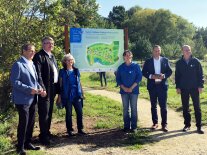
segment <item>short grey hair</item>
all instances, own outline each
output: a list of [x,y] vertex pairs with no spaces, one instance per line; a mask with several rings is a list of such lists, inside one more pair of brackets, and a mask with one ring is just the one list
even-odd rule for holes
[[188,48],[191,50],[191,47],[188,45],[183,45],[182,48],[183,51],[183,48],[187,47]]
[[62,59],[62,64],[65,69],[66,65],[66,60],[68,60],[72,59],[73,60],[73,64],[75,64],[75,60],[73,56],[69,53],[69,54],[64,55]]

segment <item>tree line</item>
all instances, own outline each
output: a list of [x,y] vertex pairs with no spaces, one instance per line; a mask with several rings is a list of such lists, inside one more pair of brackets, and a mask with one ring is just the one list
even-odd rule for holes
[[122,6],[114,6],[107,17],[103,17],[98,14],[99,4],[94,0],[14,0],[0,0],[0,72],[0,108],[5,107],[10,100],[10,95],[9,74],[10,68],[13,63],[19,56],[22,44],[29,41],[35,43],[36,49],[41,49],[41,39],[45,36],[50,36],[54,38],[55,42],[55,48],[54,53],[57,59],[61,59],[64,53],[64,25],[67,24],[71,27],[94,28],[110,28],[119,29],[128,28],[129,42],[129,47],[132,51],[136,59],[140,59],[143,60],[150,56],[152,45],[159,44],[163,50],[163,54],[171,59],[176,59],[180,54],[180,46],[184,44],[190,44],[193,48],[193,53],[202,60],[207,53],[207,28],[198,28],[196,27],[185,19],[172,13],[168,10],[161,9],[157,10],[149,9],[144,9],[138,6],[135,6],[127,10]]

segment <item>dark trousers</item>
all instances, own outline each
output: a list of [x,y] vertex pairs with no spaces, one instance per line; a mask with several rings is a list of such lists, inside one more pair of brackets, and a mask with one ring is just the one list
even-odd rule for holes
[[81,99],[76,99],[71,103],[72,102],[68,102],[65,106],[66,114],[65,118],[67,131],[70,132],[68,131],[73,131],[72,124],[72,105],[74,108],[76,113],[77,121],[77,126],[78,130],[84,129],[83,128],[83,122],[82,117],[83,119],[82,105],[83,107]]
[[200,104],[199,93],[198,89],[181,89],[181,95],[182,105],[183,111],[184,123],[186,126],[191,126],[191,117],[189,107],[189,100],[190,96],[191,96],[193,103],[195,114],[196,121],[196,125],[197,127],[201,127],[201,113]]
[[163,126],[167,125],[167,90],[163,88],[161,84],[156,84],[154,88],[150,90],[149,91],[150,98],[151,104],[151,111],[153,124],[158,124],[157,106],[157,102],[159,102],[159,105],[161,109],[161,116],[162,120],[161,125]]
[[40,98],[38,102],[38,106],[39,122],[40,129],[40,133],[39,137],[44,139],[46,136],[47,138],[50,133],[50,129],[52,118],[53,109],[54,105],[54,98],[56,94],[56,84],[51,84],[51,85],[47,91],[47,96],[43,98],[42,97],[38,97]]
[[35,112],[36,98],[31,105],[15,105],[17,109],[19,117],[19,121],[17,131],[17,140],[18,142],[17,147],[19,150],[24,149],[24,144],[26,144],[31,143],[32,133],[33,135],[33,130],[35,122]]
[[101,86],[103,86],[103,80],[104,78],[105,86],[107,86],[106,76],[106,72],[101,72],[99,73],[100,77]]

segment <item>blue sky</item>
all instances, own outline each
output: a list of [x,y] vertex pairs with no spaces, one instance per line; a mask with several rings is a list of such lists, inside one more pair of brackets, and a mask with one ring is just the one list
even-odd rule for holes
[[159,9],[161,8],[170,10],[173,13],[183,17],[193,24],[198,27],[207,27],[207,0],[96,0],[97,2],[100,6],[99,10],[99,14],[105,17],[107,17],[110,11],[112,10],[113,6],[117,6],[120,5],[124,6],[126,10],[136,5],[137,5],[143,8]]

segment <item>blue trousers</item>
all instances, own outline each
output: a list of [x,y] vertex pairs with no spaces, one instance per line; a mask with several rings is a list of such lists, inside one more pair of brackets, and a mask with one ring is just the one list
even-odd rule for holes
[[163,88],[161,84],[157,84],[152,90],[149,90],[150,99],[151,103],[151,111],[153,124],[158,124],[157,106],[157,102],[159,102],[159,105],[161,109],[161,119],[162,117],[161,125],[163,126],[167,125],[167,90]]
[[65,106],[66,112],[65,118],[67,131],[70,132],[68,131],[73,131],[72,124],[72,105],[74,108],[76,113],[77,119],[77,126],[78,130],[84,129],[83,128],[83,123],[82,119],[83,115],[82,108],[83,107],[81,99],[76,99],[72,102],[69,102],[69,100]]
[[137,127],[137,106],[138,94],[134,94],[128,93],[130,94],[121,94],[123,107],[123,115],[124,125],[124,129],[136,129]]

